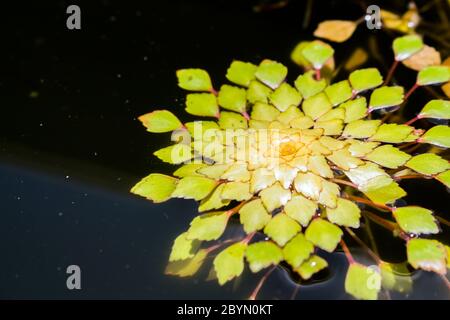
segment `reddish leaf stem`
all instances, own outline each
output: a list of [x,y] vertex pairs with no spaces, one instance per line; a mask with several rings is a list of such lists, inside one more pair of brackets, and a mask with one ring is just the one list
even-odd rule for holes
[[415,117],[403,124],[406,125],[410,125],[416,121],[420,119],[420,117],[418,116]]
[[357,202],[366,204],[372,207],[378,208],[379,209],[383,209],[388,211],[392,211],[393,209],[387,205],[381,204],[376,203],[364,198],[359,197],[350,195],[347,195],[348,200],[349,199]]
[[381,260],[363,241],[349,228],[347,227],[345,227],[346,230],[355,241],[366,250],[373,260],[377,262],[377,264],[380,264]]
[[256,287],[248,299],[249,300],[255,300],[257,295],[259,292],[264,283],[276,267],[276,265],[273,266],[273,267],[268,270],[260,280],[257,285]]
[[315,69],[315,77],[318,82],[321,78],[321,70],[319,69]]
[[404,97],[404,101],[406,101],[409,97],[419,86],[416,82],[411,88],[405,95]]
[[340,242],[340,244],[349,263],[350,264],[356,263],[352,255],[351,254],[349,249],[345,243],[344,240],[341,239]]
[[398,60],[394,60],[394,61],[391,66],[389,70],[388,74],[385,81],[383,85],[387,85],[390,81],[397,67],[399,62]]
[[436,216],[435,214],[436,219],[441,223],[449,227],[450,227],[450,222],[443,218],[439,216]]
[[257,232],[253,232],[249,234],[240,242],[247,244],[248,244],[256,233]]
[[357,188],[356,184],[352,183],[352,182],[341,179],[335,178],[333,178],[332,181],[338,183],[338,184],[342,184],[355,188]]

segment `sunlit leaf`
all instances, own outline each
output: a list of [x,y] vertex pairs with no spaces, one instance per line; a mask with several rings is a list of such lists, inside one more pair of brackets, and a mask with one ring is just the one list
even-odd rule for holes
[[165,270],[165,274],[177,276],[181,277],[185,277],[192,276],[197,273],[200,268],[203,264],[208,253],[207,249],[202,249],[197,252],[193,258],[188,259],[169,262]]
[[217,99],[220,106],[225,109],[241,113],[246,110],[246,91],[243,89],[238,87],[227,85],[222,85],[218,94],[218,98]]
[[406,163],[406,166],[420,173],[427,175],[432,175],[440,173],[446,170],[450,169],[450,165],[448,161],[435,154],[431,153],[423,153],[425,154],[420,154],[413,157]]
[[396,61],[402,61],[410,57],[420,51],[423,47],[423,43],[421,38],[417,35],[408,35],[396,38],[393,42],[393,48]]
[[290,201],[288,201],[284,208],[285,213],[292,218],[298,221],[302,226],[307,226],[312,218],[315,214],[318,208],[317,203],[306,198],[301,195],[294,195]]
[[238,276],[243,272],[244,268],[244,255],[248,244],[242,242],[238,242],[228,247],[219,253],[215,258],[213,263],[214,267],[218,280],[219,284],[222,285],[229,281]]
[[228,205],[231,201],[232,200],[223,199],[222,196],[223,189],[225,185],[225,184],[222,183],[212,192],[205,198],[201,200],[198,210],[200,212],[202,212],[214,209],[218,209]]
[[377,188],[372,188],[363,192],[372,202],[383,204],[387,204],[394,203],[396,200],[406,196],[407,193],[395,182],[392,182],[388,184]]
[[352,156],[348,150],[349,149],[339,149],[341,150],[332,151],[334,152],[330,155],[326,157],[339,167],[343,169],[343,170],[347,170],[358,167],[358,166],[363,164],[362,160],[358,158]]
[[339,195],[340,191],[339,185],[336,184],[327,180],[323,180],[325,181],[322,181],[322,189],[321,189],[319,197],[318,202],[324,206],[334,208],[336,205],[337,199]]
[[302,116],[304,117],[299,117],[295,119],[291,120],[290,124],[292,128],[302,129],[306,129],[310,128],[314,125],[314,121],[308,116]]
[[327,20],[320,23],[317,28],[314,32],[314,36],[336,42],[343,42],[350,38],[356,28],[357,24],[353,21],[339,20]]
[[335,225],[327,221],[320,218],[315,218],[310,224],[306,230],[305,235],[307,240],[314,244],[316,246],[324,250],[329,252],[333,252],[337,246],[342,237],[343,233],[341,229]]
[[194,257],[201,243],[202,242],[195,239],[187,239],[187,231],[178,236],[175,240],[170,253],[169,261],[183,260]]
[[267,224],[264,229],[264,233],[276,242],[279,246],[283,246],[301,230],[300,225],[294,220],[285,214],[283,213],[279,213],[270,220]]
[[407,67],[414,70],[419,71],[427,67],[435,65],[441,65],[441,57],[439,52],[435,48],[425,45],[421,50],[410,57],[401,62]]
[[298,65],[306,69],[310,68],[311,67],[311,63],[307,60],[303,54],[303,49],[311,42],[309,41],[303,41],[299,43],[298,43],[291,53],[291,60]]
[[232,181],[234,182],[229,182],[225,183],[225,185],[221,195],[223,199],[242,201],[250,199],[252,195],[249,190],[249,182],[248,182]]
[[354,228],[359,228],[360,224],[360,210],[358,206],[353,202],[346,199],[339,198],[337,201],[337,205],[334,209],[332,208],[327,208],[326,211],[327,219],[331,222],[342,226],[346,226]]
[[399,225],[404,231],[408,233],[419,234],[434,234],[439,232],[439,229],[435,219],[434,218],[431,210],[416,206],[404,206],[406,207],[394,208],[393,214],[396,220]]
[[419,141],[435,145],[442,147],[449,148],[450,146],[450,128],[447,126],[441,125],[437,125],[428,130],[424,135],[423,134],[419,140]]
[[268,101],[269,96],[273,90],[268,87],[262,83],[256,80],[254,80],[250,82],[247,92],[247,99],[250,103],[254,103],[258,102],[267,103]]
[[267,211],[263,205],[261,199],[256,199],[249,202],[244,205],[239,211],[240,217],[240,221],[243,226],[246,233],[250,233],[264,228],[266,224],[270,221],[271,215]]
[[283,123],[288,125],[291,121],[303,116],[304,115],[297,106],[289,106],[286,111],[282,112],[277,118],[277,120]]
[[264,205],[269,212],[271,212],[276,209],[286,204],[290,200],[291,196],[291,191],[284,189],[278,182],[270,187],[264,189],[260,192],[260,196]]
[[367,113],[367,105],[366,98],[363,97],[348,101],[340,105],[339,108],[343,108],[345,111],[344,123],[349,123],[366,117]]
[[306,116],[310,116],[314,120],[318,118],[327,112],[332,108],[332,105],[325,93],[322,92],[315,95],[304,100],[304,101],[302,105],[303,112],[304,112]]
[[304,262],[295,270],[304,280],[308,280],[309,279],[316,273],[326,268],[328,265],[327,261],[320,257],[316,255],[312,255],[308,260]]
[[223,233],[226,227],[229,217],[228,213],[219,211],[205,214],[198,216],[193,219],[187,232],[187,239],[195,239],[209,241],[218,239]]
[[379,273],[374,268],[370,268],[360,264],[356,263],[351,263],[347,272],[345,283],[345,288],[346,292],[358,299],[369,300],[376,300],[379,292],[381,288],[381,277]]
[[377,87],[382,84],[383,80],[381,75],[377,68],[368,68],[366,69],[362,69],[354,71],[350,74],[349,79],[350,83],[352,87],[356,92],[360,92]]
[[282,112],[286,111],[290,106],[297,106],[301,103],[302,98],[301,94],[294,88],[286,83],[282,83],[270,96],[270,100],[272,104]]
[[168,163],[175,164],[179,164],[188,160],[192,159],[192,152],[190,146],[183,144],[177,144],[157,150],[156,152],[152,153],[161,160]]
[[157,203],[165,201],[171,198],[171,196],[177,185],[178,179],[166,175],[155,173],[153,173],[144,178],[134,186],[131,190],[131,192],[137,195],[144,197],[153,201]]
[[450,188],[450,170],[447,170],[437,175],[435,178],[442,183],[448,188]]
[[255,120],[272,121],[276,119],[280,115],[280,111],[271,105],[264,103],[257,102],[252,108],[251,114],[251,118]]
[[178,80],[178,85],[183,89],[191,91],[212,91],[212,84],[209,75],[205,70],[201,69],[181,69],[176,72]]
[[225,129],[246,129],[248,126],[247,120],[241,115],[234,112],[228,112],[224,111],[220,113],[220,117],[218,121],[220,128]]
[[186,112],[195,115],[200,116],[204,116],[217,117],[219,112],[219,107],[217,103],[216,95],[209,93],[195,93],[193,94],[188,94],[186,97]]
[[367,159],[380,165],[389,168],[395,169],[402,165],[412,157],[410,155],[396,148],[391,145],[383,145],[373,150],[373,151],[366,155],[366,159]]
[[395,106],[401,104],[403,101],[403,95],[404,91],[403,87],[399,86],[395,86],[389,87],[385,86],[380,88],[375,89],[371,95],[369,105],[370,110],[373,110]]
[[143,115],[138,118],[147,129],[147,131],[155,133],[169,132],[181,128],[182,124],[175,115],[173,115],[170,111],[166,110],[157,110],[150,113]]
[[375,134],[370,137],[370,141],[377,141],[391,143],[400,143],[404,141],[414,129],[413,127],[405,125],[392,123],[387,124],[385,123],[380,125],[377,130]]
[[215,131],[221,130],[220,129],[217,123],[213,121],[192,121],[194,122],[189,122],[185,124],[185,125],[188,130],[188,131],[195,141],[196,140],[206,140],[210,141],[215,135],[211,134]]
[[450,81],[450,67],[444,66],[429,66],[419,71],[417,78],[417,84],[422,86],[426,85],[430,85],[444,83]]
[[221,179],[225,179],[231,181],[236,181],[247,182],[250,178],[250,174],[247,168],[249,168],[248,167],[247,163],[243,162],[236,162],[231,165],[228,168],[221,176]]
[[295,188],[298,192],[311,199],[318,200],[320,195],[320,192],[322,188],[322,183],[323,179],[316,175],[308,172],[304,174],[300,173],[298,174],[294,181]]
[[257,69],[257,66],[251,63],[234,60],[231,64],[227,71],[226,78],[230,81],[234,83],[245,87],[249,86],[251,81],[255,78],[255,73]]
[[251,271],[255,273],[259,271],[272,265],[276,265],[283,260],[283,254],[281,249],[277,245],[270,241],[258,241],[260,242],[253,243],[248,246],[245,254],[250,267]]
[[444,100],[430,100],[424,107],[419,114],[418,117],[423,118],[449,119],[450,119],[450,101]]
[[298,77],[295,81],[295,86],[301,94],[305,99],[315,95],[320,92],[324,90],[327,84],[325,79],[317,80],[314,77],[314,71],[308,71]]
[[324,64],[333,56],[334,52],[333,48],[327,44],[320,41],[312,41],[305,46],[302,51],[303,56],[313,65],[315,69],[321,69]]
[[447,270],[446,265],[447,253],[444,245],[436,240],[414,238],[407,241],[407,252],[408,262],[416,269],[422,269],[428,271],[432,271],[441,274],[445,274]]
[[172,197],[200,200],[208,196],[212,190],[216,187],[217,181],[205,177],[193,176],[188,176],[179,180],[179,181],[173,193],[172,192]]
[[375,142],[369,142],[357,140],[350,140],[350,145],[348,149],[352,156],[357,157],[362,157],[369,153],[376,147],[381,143]]
[[325,92],[328,97],[329,100],[332,104],[334,106],[346,101],[352,97],[352,90],[348,81],[344,80],[333,84],[329,86],[325,89]]
[[381,123],[381,120],[356,120],[347,124],[342,134],[344,137],[363,138],[367,138],[374,135]]
[[258,80],[259,80],[265,84],[270,88],[275,89],[283,82],[286,77],[288,71],[286,67],[280,63],[267,59],[262,61],[259,65],[255,74]]
[[313,244],[308,241],[302,233],[299,233],[293,238],[284,246],[283,251],[284,258],[294,269],[299,267],[313,252],[314,248]]

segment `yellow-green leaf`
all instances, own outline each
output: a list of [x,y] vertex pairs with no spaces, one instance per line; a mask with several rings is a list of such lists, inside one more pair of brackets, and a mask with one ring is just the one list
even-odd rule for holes
[[347,124],[342,134],[344,137],[363,138],[367,138],[374,135],[381,123],[381,120],[356,120]]
[[447,126],[441,125],[437,125],[428,130],[424,135],[422,135],[418,141],[435,145],[442,147],[449,148],[450,146],[450,128]]
[[402,229],[403,230],[408,233],[419,234],[434,234],[439,232],[439,228],[433,216],[432,211],[421,207],[415,206],[404,206],[406,207],[394,208],[393,214],[397,222]]
[[270,101],[276,108],[282,112],[286,111],[290,106],[297,106],[301,103],[302,98],[301,94],[293,87],[286,83],[282,83],[270,96]]
[[223,233],[226,227],[229,218],[229,214],[227,212],[223,212],[214,212],[201,215],[194,218],[191,223],[186,236],[189,239],[195,239],[209,241],[218,239]]
[[243,272],[244,268],[244,255],[248,244],[242,242],[238,242],[228,247],[219,253],[215,258],[213,263],[214,267],[218,280],[219,284],[222,285],[229,281],[238,276]]
[[332,47],[320,41],[315,40],[309,43],[303,48],[302,53],[305,58],[311,63],[315,69],[321,69],[324,64],[333,56],[334,52]]
[[335,106],[342,103],[346,101],[352,97],[352,89],[350,86],[349,82],[346,80],[344,80],[333,84],[329,86],[325,89],[325,92],[333,106]]
[[182,166],[176,170],[173,174],[173,175],[177,177],[196,176],[202,176],[201,174],[196,171],[208,165],[201,163],[190,163]]
[[291,191],[284,189],[278,182],[269,187],[262,190],[259,194],[266,209],[270,212],[286,204],[290,200],[291,196]]
[[346,226],[354,228],[359,228],[360,224],[360,210],[358,206],[353,202],[346,199],[338,198],[337,201],[337,206],[334,208],[327,208],[326,213],[327,219],[331,222],[342,226]]
[[171,196],[177,185],[178,179],[162,174],[155,173],[149,175],[136,184],[131,190],[131,192],[137,195],[144,197],[153,201],[157,203],[165,201],[171,198]]
[[354,71],[350,74],[349,79],[350,83],[352,86],[354,91],[360,92],[377,87],[382,84],[383,80],[381,75],[377,68],[368,68],[366,69],[362,69]]
[[194,257],[201,243],[202,242],[195,239],[187,239],[187,231],[178,236],[175,240],[170,253],[169,261],[183,260]]
[[301,195],[294,195],[290,201],[284,206],[284,210],[287,215],[296,220],[302,225],[306,227],[309,223],[312,218],[315,214],[318,208],[317,203],[306,198]]
[[435,154],[431,153],[423,153],[425,154],[420,154],[411,158],[406,164],[406,166],[420,173],[427,175],[432,175],[437,174],[450,169],[450,165],[449,165],[448,161]]
[[408,262],[416,269],[422,269],[428,271],[432,271],[441,274],[445,274],[447,270],[446,265],[447,254],[446,249],[443,244],[435,240],[414,238],[407,241],[407,252]]
[[163,161],[168,163],[175,164],[179,164],[188,160],[192,159],[192,152],[191,147],[185,144],[176,144],[168,147],[163,148],[154,152],[154,155]]
[[272,60],[265,59],[259,65],[255,74],[256,78],[272,89],[276,89],[285,79],[288,71],[286,67],[280,63]]
[[311,63],[305,58],[303,54],[303,49],[311,42],[309,41],[301,41],[303,42],[298,43],[295,47],[291,53],[291,60],[299,66],[304,68],[307,69],[311,67]]
[[370,268],[357,263],[351,263],[347,272],[345,283],[345,288],[346,292],[358,299],[369,300],[376,300],[378,297],[378,293],[381,288],[381,275],[374,268]]
[[421,38],[417,35],[407,35],[400,37],[396,38],[393,42],[393,48],[395,56],[395,60],[402,61],[410,57],[421,50],[423,47],[423,43]]
[[246,91],[243,89],[238,87],[227,85],[222,85],[218,94],[218,98],[217,99],[220,106],[225,109],[241,113],[246,110]]
[[402,293],[406,293],[412,291],[413,282],[411,277],[410,272],[407,267],[407,263],[389,263],[382,261],[379,266],[382,279],[382,287],[388,290],[394,290]]
[[373,150],[373,151],[366,155],[366,159],[376,163],[384,167],[395,169],[404,164],[412,157],[408,154],[396,148],[391,145],[383,145]]
[[366,117],[367,113],[367,104],[366,99],[365,97],[361,97],[353,100],[348,101],[340,105],[339,108],[343,108],[345,111],[345,116],[344,121],[345,123],[349,123]]
[[220,128],[225,129],[246,129],[248,126],[247,120],[241,115],[234,112],[227,112],[225,111],[220,113],[220,117],[218,121]]
[[271,216],[263,205],[261,199],[255,199],[245,204],[239,211],[240,221],[243,226],[245,232],[249,233],[263,229],[270,220]]
[[214,209],[218,209],[228,205],[231,201],[232,200],[223,199],[222,196],[223,189],[225,185],[225,184],[222,183],[212,192],[205,198],[201,200],[198,210],[200,212],[202,212]]
[[406,196],[407,193],[395,182],[390,182],[392,183],[377,188],[373,188],[363,192],[372,202],[383,204],[387,204],[395,202],[396,200]]
[[201,69],[179,69],[176,73],[178,80],[178,85],[183,89],[191,91],[212,91],[212,84],[209,75],[205,70]]
[[422,86],[426,85],[430,85],[444,83],[450,81],[450,67],[446,66],[429,66],[419,71],[417,78],[417,84]]
[[277,245],[270,241],[261,241],[259,242],[253,243],[248,246],[245,254],[250,267],[251,271],[255,273],[259,271],[272,265],[276,265],[283,260],[283,254],[281,249]]
[[370,99],[369,106],[369,110],[371,111],[379,109],[384,108],[395,106],[401,104],[403,101],[403,95],[404,91],[403,87],[399,86],[393,86],[389,87],[384,85],[383,87],[375,89],[372,93]]
[[295,237],[290,240],[283,248],[283,254],[284,258],[294,269],[299,267],[313,252],[314,248],[313,244],[308,241],[302,233],[298,233]]
[[304,280],[308,280],[309,279],[316,273],[326,268],[328,265],[327,261],[320,257],[321,256],[313,255],[308,260],[304,262],[295,270]]
[[207,197],[216,186],[218,181],[204,177],[194,176],[188,176],[180,179],[173,193],[172,192],[172,197],[184,198],[189,199],[194,199],[198,201],[202,199]]
[[306,239],[312,243],[316,246],[324,250],[329,252],[333,252],[336,248],[343,234],[341,229],[335,225],[327,221],[320,218],[315,218],[310,224],[305,233]]
[[437,175],[435,178],[442,183],[448,188],[450,188],[450,170],[447,170]]
[[424,107],[418,116],[420,118],[425,118],[446,119],[450,119],[450,101],[444,100],[430,100]]
[[197,252],[193,258],[188,259],[169,262],[165,270],[165,274],[183,277],[193,276],[199,270],[206,258],[208,253],[207,249],[202,249]]
[[138,118],[147,129],[147,131],[155,133],[160,133],[173,131],[182,127],[182,123],[179,120],[174,114],[167,110],[157,110],[150,113],[143,115]]
[[294,220],[285,214],[283,213],[279,213],[270,220],[267,224],[264,229],[264,233],[276,242],[279,246],[283,246],[301,230],[300,225]]
[[255,104],[254,103],[258,102],[267,103],[270,95],[272,91],[271,89],[262,83],[256,80],[252,80],[254,81],[251,81],[247,91],[247,100],[251,103]]
[[226,73],[226,78],[230,81],[241,86],[248,87],[253,79],[255,79],[255,73],[257,69],[257,66],[251,63],[234,60],[231,64]]
[[410,126],[392,123],[388,124],[383,124],[379,126],[375,134],[370,137],[370,141],[377,141],[391,143],[400,143],[404,141],[412,132],[414,128]]
[[201,116],[218,117],[219,109],[217,102],[216,95],[209,93],[196,93],[192,94],[188,94],[186,98],[186,112],[187,112],[193,115]]
[[299,76],[296,80],[294,84],[297,89],[305,99],[315,95],[319,93],[324,90],[327,85],[327,83],[325,79],[316,80],[314,77],[314,71],[309,71]]
[[256,102],[252,108],[251,115],[252,120],[272,121],[276,119],[280,115],[280,111],[278,110],[274,107],[266,103]]
[[252,195],[249,190],[249,182],[231,181],[233,182],[229,182],[225,183],[225,185],[221,195],[223,199],[231,200],[244,201],[249,199],[253,196]]
[[325,93],[322,92],[315,95],[304,100],[303,104],[302,105],[303,112],[308,116],[315,120],[330,110],[331,110],[332,106],[331,102],[329,100],[325,94]]

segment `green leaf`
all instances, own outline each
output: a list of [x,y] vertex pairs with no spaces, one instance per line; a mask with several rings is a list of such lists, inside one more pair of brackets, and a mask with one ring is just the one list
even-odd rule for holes
[[272,91],[272,89],[271,89],[260,82],[256,80],[252,80],[254,81],[251,81],[247,91],[247,100],[251,103],[253,104],[257,102],[267,103],[270,95]]
[[270,220],[271,216],[267,211],[263,205],[261,199],[256,199],[245,204],[239,211],[240,217],[240,221],[243,226],[245,232],[249,233],[263,229]]
[[324,250],[329,252],[333,252],[337,246],[343,234],[341,229],[335,225],[327,221],[320,218],[315,218],[310,224],[305,233],[306,239],[311,242],[316,246]]
[[419,234],[434,234],[439,232],[439,228],[433,216],[432,211],[421,207],[415,206],[404,206],[406,207],[394,208],[393,214],[397,222],[402,229],[403,230],[408,233]]
[[175,240],[170,253],[169,261],[183,260],[194,257],[201,243],[201,242],[195,239],[187,239],[187,231],[178,236]]
[[301,195],[294,195],[290,201],[288,201],[284,208],[285,213],[292,218],[296,220],[304,226],[307,226],[312,218],[315,214],[318,208],[317,203],[306,198]]
[[276,108],[282,112],[286,111],[290,106],[297,106],[301,103],[302,98],[301,94],[293,87],[286,83],[282,83],[270,96],[270,101]]
[[315,120],[316,119],[323,115],[330,110],[331,110],[332,106],[331,102],[329,100],[325,94],[325,93],[322,92],[315,95],[304,100],[302,107],[304,113],[308,116]]
[[244,255],[248,244],[242,242],[238,242],[228,247],[219,253],[216,257],[213,262],[215,271],[218,279],[219,284],[222,285],[229,281],[238,276],[243,272],[244,268]]
[[189,259],[181,260],[171,262],[170,261],[165,270],[165,274],[183,277],[193,276],[199,270],[206,258],[208,253],[207,249],[202,249],[197,252],[193,258]]
[[418,141],[435,145],[442,147],[449,148],[450,146],[450,128],[447,126],[441,125],[437,125],[428,130],[424,135],[422,135]]
[[199,212],[202,212],[214,209],[218,209],[228,205],[231,201],[232,200],[227,200],[222,198],[221,196],[222,196],[223,189],[225,185],[222,183],[208,196],[206,198],[202,199],[198,209]]
[[392,123],[387,124],[385,123],[378,127],[377,132],[368,139],[372,141],[377,141],[389,143],[401,143],[411,134],[414,129],[413,127],[407,125],[403,125]]
[[320,41],[312,41],[303,48],[302,52],[303,56],[311,63],[315,69],[321,69],[324,64],[333,56],[334,52],[332,47]]
[[353,100],[348,101],[340,105],[338,108],[343,108],[345,111],[345,116],[344,121],[345,123],[349,123],[366,117],[367,115],[367,104],[366,99],[365,97],[361,97]]
[[345,288],[346,292],[358,299],[369,300],[376,300],[378,297],[378,293],[381,288],[381,276],[374,268],[370,268],[360,264],[356,263],[351,263],[347,272],[345,283]]
[[218,102],[221,107],[225,109],[237,112],[242,113],[246,110],[246,93],[245,89],[233,86],[227,85],[222,85],[218,94]]
[[298,43],[291,53],[291,60],[298,65],[306,69],[310,68],[311,67],[311,63],[304,57],[303,53],[303,49],[310,44],[310,41],[303,41],[299,43]]
[[270,241],[261,241],[249,245],[246,251],[246,257],[250,267],[251,271],[255,273],[259,271],[272,265],[276,265],[283,260],[283,254],[281,249],[277,245]]
[[172,192],[172,197],[184,198],[189,199],[194,199],[198,201],[208,196],[211,192],[217,185],[217,181],[205,177],[193,176],[188,176],[180,179],[173,193]]
[[396,200],[406,196],[407,193],[395,182],[391,182],[390,184],[364,191],[364,194],[373,202],[383,204],[387,204],[395,202]]
[[450,119],[450,101],[444,100],[430,100],[424,107],[418,116],[420,118],[425,118],[446,119]]
[[335,106],[342,103],[346,101],[352,97],[352,89],[348,81],[344,80],[333,84],[329,86],[325,89],[325,92],[333,106]]
[[291,196],[291,191],[284,189],[278,182],[269,187],[262,190],[259,194],[266,209],[270,212],[286,204],[290,200]]
[[185,124],[185,125],[193,139],[196,140],[204,140],[204,138],[209,138],[208,141],[212,139],[215,135],[212,134],[212,132],[220,130],[220,129],[217,123],[213,121],[192,121],[194,122],[189,122]]
[[347,124],[342,134],[344,137],[363,138],[367,138],[375,134],[377,130],[381,123],[381,120],[357,120]]
[[271,60],[265,59],[260,64],[255,74],[256,78],[272,89],[276,89],[285,79],[288,71],[286,67],[280,63]]
[[218,121],[220,128],[225,129],[246,129],[248,126],[247,120],[241,115],[233,112],[227,112],[225,111],[220,113],[220,117]]
[[338,198],[337,201],[337,206],[334,208],[326,208],[326,213],[327,219],[331,222],[342,226],[346,226],[354,228],[359,228],[360,224],[360,218],[361,216],[359,207],[354,203],[346,199]]
[[308,280],[309,279],[316,273],[326,268],[328,265],[327,261],[320,257],[316,255],[313,255],[306,261],[301,264],[295,271],[300,274],[300,275],[304,280]]
[[443,83],[450,81],[450,68],[446,66],[428,66],[430,67],[426,67],[420,71],[419,71],[417,79],[417,84],[421,86],[428,85]]
[[362,69],[354,71],[350,74],[349,79],[350,83],[352,86],[354,91],[360,92],[377,87],[382,84],[383,80],[381,75],[377,68],[368,68],[366,69]]
[[416,269],[422,269],[428,271],[432,271],[441,274],[445,274],[447,270],[446,265],[447,254],[446,249],[443,244],[435,240],[424,239],[416,238],[412,238],[407,243],[407,252],[408,262]]
[[174,114],[167,110],[157,110],[150,113],[143,115],[138,118],[147,129],[147,131],[154,133],[158,133],[169,132],[181,128],[183,124],[179,120]]
[[257,69],[257,66],[251,63],[234,60],[231,64],[227,71],[226,78],[230,81],[241,86],[248,87],[253,79],[255,79],[255,73]]
[[352,156],[357,157],[363,157],[367,154],[371,152],[374,148],[378,146],[380,144],[377,142],[368,142],[356,140],[349,140],[350,144],[349,148],[348,149]]
[[382,279],[382,287],[388,290],[394,290],[403,293],[411,292],[413,283],[406,263],[389,263],[382,261],[379,266]]
[[146,198],[151,200],[156,203],[163,202],[171,198],[171,196],[177,185],[178,179],[162,174],[155,173],[149,175],[136,184],[131,190],[132,193]]
[[215,95],[210,93],[196,93],[194,94],[188,94],[186,98],[186,112],[187,112],[193,115],[202,116],[218,117],[219,109]]
[[294,220],[283,213],[279,213],[270,220],[267,224],[264,229],[264,233],[276,242],[279,246],[283,246],[293,237],[298,233],[301,229],[300,225]]
[[280,114],[280,111],[274,107],[268,104],[264,103],[256,102],[252,108],[251,115],[251,119],[255,120],[268,121],[275,121]]
[[231,200],[244,201],[249,199],[253,196],[249,191],[249,182],[231,181],[233,182],[229,182],[225,183],[225,186],[222,192],[222,198],[225,199]]
[[314,250],[313,244],[308,241],[302,233],[299,233],[293,238],[284,246],[283,251],[284,258],[294,269],[299,267],[304,261],[310,257]]
[[176,170],[173,174],[173,175],[177,177],[196,176],[203,176],[196,171],[208,165],[201,163],[190,163],[182,166]]
[[318,200],[319,198],[322,187],[322,183],[323,179],[320,177],[310,172],[306,173],[307,174],[299,173],[294,181],[295,190],[307,197],[314,200]]
[[384,145],[375,149],[364,157],[369,160],[378,164],[384,167],[395,169],[404,164],[412,157],[408,154],[396,148],[391,145]]
[[208,165],[199,169],[197,172],[202,175],[215,180],[220,180],[221,177],[228,168],[229,170],[230,164],[228,163],[224,163],[226,164],[217,163],[219,164]]
[[395,106],[401,104],[403,101],[403,97],[404,91],[403,87],[399,86],[393,86],[389,87],[384,85],[383,87],[375,89],[372,93],[370,98],[369,109],[371,111],[379,109],[384,108]]
[[314,71],[309,71],[299,76],[296,80],[294,84],[297,89],[305,99],[315,95],[319,93],[324,90],[327,85],[327,83],[325,79],[316,80],[314,76]]
[[450,188],[450,170],[447,170],[437,175],[435,178],[442,183],[448,188]]
[[230,215],[226,212],[219,211],[205,214],[198,216],[193,219],[187,232],[187,239],[193,239],[209,241],[218,239],[223,233],[226,227]]
[[178,85],[183,89],[191,91],[213,91],[211,80],[208,73],[202,69],[179,69],[176,73],[178,80]]
[[422,40],[419,36],[415,35],[408,35],[396,38],[393,42],[393,48],[395,56],[395,60],[402,61],[410,57],[421,50],[423,48],[423,44]]
[[450,169],[450,165],[449,165],[448,161],[435,154],[431,153],[423,153],[425,154],[420,154],[411,158],[405,165],[410,168],[419,173],[427,175],[434,175]]
[[188,160],[192,159],[192,155],[191,146],[184,144],[177,144],[157,150],[156,152],[152,153],[161,160],[168,163],[175,164],[179,164]]
[[284,124],[289,125],[291,121],[299,118],[303,116],[304,115],[297,106],[289,106],[287,110],[281,113],[277,118],[278,121]]

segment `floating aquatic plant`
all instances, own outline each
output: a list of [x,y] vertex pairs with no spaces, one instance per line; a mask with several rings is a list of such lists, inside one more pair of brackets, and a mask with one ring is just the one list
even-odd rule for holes
[[[293,52],[293,58],[311,69],[298,76],[293,85],[285,81],[288,71],[281,63],[267,59],[258,64],[233,60],[225,76],[233,84],[224,84],[216,91],[208,73],[201,69],[183,69],[177,71],[178,85],[189,92],[186,97],[186,112],[211,119],[183,123],[169,110],[157,110],[138,118],[151,133],[172,132],[173,144],[154,153],[162,161],[179,166],[171,176],[153,172],[135,185],[131,191],[155,202],[162,202],[174,197],[199,200],[199,215],[192,220],[189,228],[174,240],[166,273],[189,277],[197,272],[208,255],[215,253],[213,266],[218,282],[222,285],[241,275],[247,262],[251,272],[269,271],[263,279],[280,263],[288,266],[305,281],[329,265],[321,255],[321,251],[332,252],[341,247],[349,262],[344,289],[358,299],[376,299],[382,287],[387,289],[404,288],[411,285],[396,276],[401,266],[383,261],[359,239],[353,230],[360,227],[362,217],[380,225],[405,241],[408,262],[412,267],[446,275],[449,247],[427,236],[440,233],[439,222],[449,223],[428,209],[413,205],[399,206],[397,200],[407,195],[398,181],[409,178],[433,178],[450,188],[450,163],[435,153],[409,153],[408,148],[414,145],[429,144],[445,148],[450,147],[450,128],[444,125],[437,125],[426,131],[412,126],[419,118],[450,119],[450,102],[443,100],[430,100],[416,117],[407,123],[389,123],[387,117],[380,119],[378,110],[395,111],[405,104],[406,97],[419,87],[449,82],[450,68],[443,66],[429,66],[419,71],[415,86],[407,94],[402,86],[383,84],[383,77],[375,67],[352,71],[346,80],[330,84],[321,71],[332,62],[334,50],[327,44],[318,40],[304,43]],[[394,41],[393,48],[396,60],[403,60],[419,52],[423,44],[418,36],[404,36]],[[378,267],[374,268],[356,261],[343,239],[344,231],[366,248]],[[239,219],[245,234],[242,238],[221,239],[230,219]],[[386,213],[379,214],[365,210],[365,205]],[[250,297],[255,298],[259,286]]]

